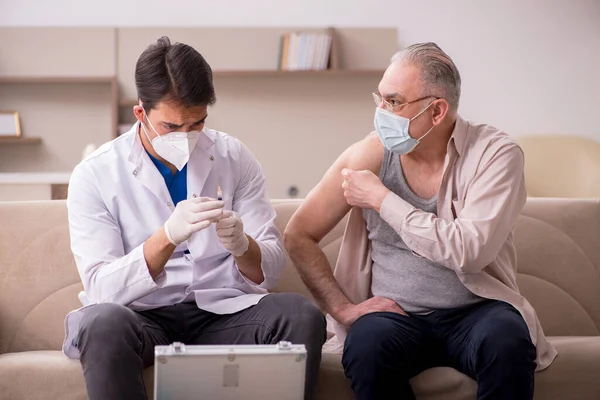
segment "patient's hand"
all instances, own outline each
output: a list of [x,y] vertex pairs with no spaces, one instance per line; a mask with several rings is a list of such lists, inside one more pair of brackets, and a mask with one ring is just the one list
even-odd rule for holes
[[347,306],[338,313],[338,322],[348,327],[349,327],[360,317],[367,314],[377,312],[390,312],[404,315],[408,315],[406,313],[397,303],[390,299],[377,296],[375,296],[359,304],[351,304]]
[[373,209],[379,212],[382,203],[386,196],[390,190],[383,184],[379,177],[369,170],[362,170],[358,171],[346,168],[341,171],[343,179],[342,187],[344,190],[344,195],[349,205]]

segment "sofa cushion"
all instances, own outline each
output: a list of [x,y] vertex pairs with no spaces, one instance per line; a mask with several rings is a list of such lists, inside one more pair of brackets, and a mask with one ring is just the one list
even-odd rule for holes
[[[67,359],[60,351],[31,351],[0,355],[0,393],[7,398],[13,400],[39,400],[53,398],[64,400],[85,400],[86,396],[83,375],[78,361]],[[536,374],[535,400],[562,400],[566,399],[589,400],[597,400],[600,393],[600,380],[596,377],[600,369],[600,337],[551,337],[550,340],[557,348],[559,355],[550,367]],[[410,380],[418,400],[475,400],[476,386],[475,381],[452,368],[440,367],[427,370]],[[317,393],[317,399],[322,400],[342,400],[353,398],[349,380],[345,378],[341,362],[341,356],[327,353],[323,355]],[[149,368],[144,371],[144,377],[149,397],[153,392],[153,368]]]
[[514,137],[525,153],[525,161],[524,172],[528,195],[538,197],[583,198],[591,197],[595,198],[600,197],[600,143],[594,139],[572,134],[552,135],[527,134]]
[[[597,400],[600,396],[600,381],[597,377],[600,366],[600,337],[549,337],[550,342],[557,348],[559,355],[551,366],[535,375],[535,400],[562,400],[566,399],[589,400]],[[475,381],[467,376],[451,368],[442,367],[428,369],[415,377],[410,381],[414,392],[418,400],[475,400],[477,387]],[[323,358],[318,391],[319,399],[326,399],[337,400],[353,398],[349,382],[344,376],[340,355],[324,354]]]
[[[10,399],[86,399],[80,364],[64,357],[59,351],[64,333],[63,317],[68,311],[79,306],[76,294],[82,287],[69,249],[66,210],[64,201],[0,203],[0,221],[11,229],[0,229],[0,353],[11,352],[0,356],[0,397],[6,395]],[[600,204],[599,200],[529,199],[517,224],[515,240],[519,263],[519,284],[523,293],[531,302],[537,311],[545,331],[550,336],[574,335],[574,337],[550,337],[559,354],[555,362],[546,370],[536,375],[536,399],[600,399],[600,337],[596,336],[600,330],[600,223]],[[474,381],[449,368],[435,368],[422,373],[412,381],[419,398],[428,400],[474,398]],[[320,398],[352,398],[349,383],[343,375],[339,357],[324,354],[319,386]],[[286,272],[276,291],[293,291],[310,296],[288,258]],[[344,225],[342,221],[321,243],[330,263],[334,265]],[[283,201],[273,200],[277,215],[276,223],[281,231],[302,200]],[[151,386],[153,369],[144,371],[147,386]],[[455,387],[456,397],[451,397],[443,391]]]
[[39,400],[52,399],[75,400],[86,399],[86,391],[79,361],[67,359],[60,351],[28,351],[17,353],[9,353],[0,355],[0,392],[9,399],[20,400]]
[[[12,202],[0,203],[0,221],[11,229],[0,229],[0,353],[28,350],[60,350],[64,331],[64,314],[80,305],[76,295],[82,286],[69,247],[66,207],[64,201],[37,202]],[[529,199],[517,223],[515,240],[518,256],[518,282],[522,292],[535,308],[546,334],[550,336],[585,335],[598,335],[600,328],[600,231],[600,202],[593,199]],[[312,299],[288,257],[283,277],[275,291],[301,293]],[[345,221],[341,221],[320,243],[331,265],[335,264]],[[283,233],[286,223],[303,200],[274,200],[272,202],[277,213],[276,225]]]
[[[49,399],[72,400],[87,400],[87,395],[82,370],[79,360],[68,359],[61,351],[26,351],[28,352],[10,353],[0,355],[0,398],[15,400],[45,400]],[[148,368],[143,372],[149,399],[153,398],[153,368]]]
[[536,375],[536,389],[535,398],[541,400],[562,400],[566,399],[589,400],[596,400],[600,398],[600,380],[598,376],[600,369],[600,336],[584,337],[569,336],[567,337],[551,337],[550,341],[557,349],[558,355],[553,364],[545,370]]
[[[414,393],[419,400],[473,400],[476,392],[476,382],[461,373],[451,368],[446,367],[430,368],[411,380]],[[345,377],[341,361],[341,355],[323,353],[317,393],[319,400],[338,400],[353,399],[353,394],[350,385],[350,381]]]
[[579,336],[598,335],[600,331],[600,258],[600,209],[598,200],[529,199],[517,222],[515,237],[518,265],[518,284],[523,295],[531,302],[537,313],[545,332],[549,336]]
[[77,298],[77,292],[82,286],[70,248],[66,206],[64,201],[37,201],[33,202],[12,202],[0,203],[0,220],[2,224],[0,231],[0,353],[25,350],[57,350],[61,348],[64,331],[64,317],[69,310],[81,306]]

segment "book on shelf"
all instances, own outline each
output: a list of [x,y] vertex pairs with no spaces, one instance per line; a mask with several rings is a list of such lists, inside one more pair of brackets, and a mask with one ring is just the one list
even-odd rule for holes
[[322,33],[290,32],[284,34],[281,39],[281,44],[279,64],[279,69],[283,71],[325,70],[328,69],[331,50],[332,35],[330,31]]

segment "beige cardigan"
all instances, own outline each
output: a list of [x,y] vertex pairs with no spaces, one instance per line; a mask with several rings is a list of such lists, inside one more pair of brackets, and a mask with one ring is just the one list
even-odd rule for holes
[[[522,315],[529,329],[532,341],[537,351],[537,371],[547,368],[557,356],[557,351],[546,339],[534,309],[519,292],[516,280],[516,253],[513,243],[514,224],[526,200],[523,173],[523,157],[519,147],[504,133],[487,125],[473,125],[459,116],[448,149],[442,182],[438,196],[438,216],[416,209],[393,193],[389,193],[382,205],[380,214],[396,231],[417,256],[423,256],[454,270],[461,281],[470,291],[484,298],[501,300],[513,305]],[[370,244],[362,210],[356,207],[351,210],[333,275],[350,301],[357,304],[371,297],[371,265]],[[326,352],[341,353],[346,334],[345,327],[327,315],[329,338],[324,347]]]

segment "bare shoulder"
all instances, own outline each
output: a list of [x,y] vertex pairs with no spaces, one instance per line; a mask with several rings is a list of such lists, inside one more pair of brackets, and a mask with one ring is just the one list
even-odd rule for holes
[[351,208],[344,197],[343,182],[341,171],[345,168],[356,170],[371,170],[378,175],[383,155],[383,146],[376,134],[369,134],[364,138],[348,147],[327,170],[320,181],[308,194],[287,225],[286,232],[288,239],[298,232],[304,232],[319,241],[344,217]]
[[384,148],[376,132],[371,132],[363,139],[353,144],[342,156],[341,167],[356,170],[369,170],[377,174],[379,173],[383,157]]

